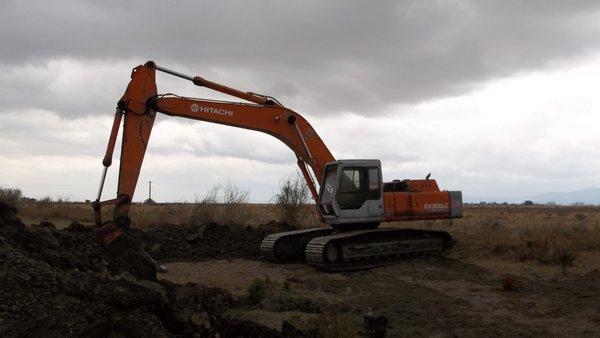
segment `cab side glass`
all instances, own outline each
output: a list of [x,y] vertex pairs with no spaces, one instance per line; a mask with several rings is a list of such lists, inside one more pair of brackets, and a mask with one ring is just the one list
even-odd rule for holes
[[379,199],[381,196],[381,180],[378,168],[370,168],[368,169],[369,181],[369,199]]
[[336,184],[337,178],[337,165],[328,165],[325,170],[324,180],[324,184],[321,188],[321,192],[320,201],[326,203],[331,203],[333,200],[333,194],[335,190],[334,188]]

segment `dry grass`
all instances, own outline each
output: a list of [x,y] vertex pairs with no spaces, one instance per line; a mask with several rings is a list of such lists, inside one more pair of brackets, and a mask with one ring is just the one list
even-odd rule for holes
[[[254,225],[263,224],[270,221],[278,221],[279,217],[273,204],[245,204],[241,206],[227,204],[220,201],[213,203],[203,203],[201,199],[198,203],[161,203],[154,205],[149,205],[141,203],[133,203],[130,210],[130,214],[134,226],[145,228],[166,224],[187,225],[205,221],[212,221],[216,223],[223,223],[232,217],[221,217],[226,213],[235,215],[233,221],[243,225]],[[93,211],[90,203],[78,202],[57,202],[43,203],[27,201],[29,202],[22,202],[19,211],[19,216],[28,223],[37,223],[42,220],[63,221],[70,221],[75,220],[85,223],[94,223]],[[303,223],[303,227],[317,227],[324,226],[314,217],[309,217]],[[105,206],[102,211],[103,220],[110,219],[113,211],[111,206]],[[305,205],[306,214],[314,215],[314,205]]]
[[497,205],[493,206],[466,206],[464,218],[459,220],[443,221],[413,222],[412,225],[420,228],[445,230],[451,232],[460,245],[478,252],[509,256],[520,261],[536,261],[541,264],[559,265],[566,267],[571,266],[576,258],[577,252],[584,251],[600,250],[600,207],[586,206],[548,206]]
[[47,220],[56,220],[60,219],[69,220],[78,220],[84,222],[93,222],[93,212],[90,204],[78,202],[65,202],[47,201],[48,200],[39,202],[33,201],[21,202],[21,206],[18,213],[20,217],[26,220],[36,221]]
[[[450,231],[461,247],[474,252],[505,256],[518,261],[533,261],[543,264],[558,265],[568,267],[576,260],[578,252],[600,250],[600,207],[574,206],[517,206],[513,205],[477,206],[470,205],[465,207],[465,215],[463,219],[449,221],[445,220],[385,224],[382,226],[409,227]],[[245,204],[245,194],[234,188],[229,188],[229,197],[218,197],[217,193],[210,194],[196,203],[159,204],[155,205],[133,204],[130,212],[134,225],[140,227],[151,227],[162,224],[190,224],[212,220],[218,223],[231,222],[247,225],[255,225],[281,219],[281,210],[276,204]],[[34,223],[43,220],[76,220],[82,222],[93,222],[93,213],[90,205],[85,203],[47,200],[38,202],[20,201],[19,215],[28,222]],[[302,227],[318,227],[323,226],[316,217],[304,217]],[[314,214],[314,205],[299,206],[308,215]],[[103,218],[108,219],[113,211],[108,207],[103,210]]]
[[326,309],[315,318],[310,326],[318,329],[320,334],[324,337],[331,338],[339,338],[354,337],[357,330],[356,325],[348,314],[343,311],[336,305]]

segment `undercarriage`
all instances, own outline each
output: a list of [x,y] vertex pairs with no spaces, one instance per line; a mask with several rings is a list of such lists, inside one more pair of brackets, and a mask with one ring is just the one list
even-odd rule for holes
[[452,248],[454,241],[449,233],[441,231],[390,228],[344,231],[337,230],[330,228],[319,228],[317,229],[300,230],[273,234],[265,237],[260,247],[262,256],[270,260],[279,262],[304,261],[308,264],[327,271],[346,271],[370,268],[392,264],[407,257],[426,253],[439,252]]

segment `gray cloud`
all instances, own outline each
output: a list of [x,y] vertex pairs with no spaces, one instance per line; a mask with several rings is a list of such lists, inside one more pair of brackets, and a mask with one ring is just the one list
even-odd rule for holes
[[[5,67],[30,63],[43,63],[55,59],[89,60],[122,65],[123,60],[137,60],[138,64],[151,57],[165,66],[176,65],[188,72],[213,74],[218,79],[244,89],[267,93],[279,97],[291,106],[322,113],[350,110],[360,114],[377,114],[392,103],[410,103],[467,92],[489,79],[544,66],[548,61],[572,58],[600,47],[599,4],[595,1],[381,1],[376,5],[362,1],[316,1],[290,2],[276,1],[230,2],[181,1],[177,2],[140,1],[30,1],[4,1],[0,6],[0,43],[3,47],[0,60]],[[34,74],[31,78],[3,77],[2,85],[14,89],[0,95],[2,99],[18,97],[20,92],[33,108],[53,106],[60,112],[70,110],[62,104],[50,103],[65,97],[56,97]],[[117,75],[111,72],[108,77],[98,73],[98,79],[105,79],[103,87],[89,78],[89,86],[75,91],[95,103],[108,105],[107,84],[117,88]],[[88,97],[94,92],[98,93],[97,99]],[[120,78],[126,80],[126,71]]]
[[[255,1],[251,2],[159,1],[7,1],[0,1],[0,152],[0,185],[17,186],[36,196],[69,194],[79,199],[93,196],[116,99],[122,95],[132,67],[149,59],[182,72],[197,74],[238,88],[270,94],[307,116],[337,158],[381,158],[386,179],[422,177],[431,170],[443,189],[462,189],[466,195],[521,196],[555,190],[576,189],[597,185],[599,160],[595,146],[598,142],[597,86],[599,77],[600,5],[597,1],[377,1],[377,5],[364,1]],[[211,185],[229,179],[252,191],[253,201],[267,201],[277,190],[277,179],[295,171],[294,156],[282,143],[268,136],[195,121],[160,116],[155,127],[140,181],[154,180],[164,200],[192,199]],[[208,98],[223,98],[180,80],[160,75],[159,91]],[[108,186],[115,188],[116,170],[112,170]]]

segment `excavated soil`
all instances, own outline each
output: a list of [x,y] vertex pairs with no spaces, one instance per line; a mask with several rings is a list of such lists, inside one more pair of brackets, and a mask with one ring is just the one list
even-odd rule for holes
[[[47,337],[70,336],[101,337],[160,337],[183,336],[206,337],[278,337],[282,333],[250,321],[237,320],[227,313],[229,308],[236,306],[237,300],[226,290],[191,283],[180,285],[157,280],[154,262],[142,251],[133,248],[120,255],[108,256],[104,249],[93,242],[89,228],[75,224],[63,231],[46,226],[26,226],[15,216],[16,210],[0,202],[0,337],[43,336]],[[215,234],[205,228],[194,237],[182,229],[157,230],[146,233],[136,231],[134,235],[148,241],[153,253],[161,259],[174,258],[202,258],[257,254],[256,249],[251,249],[265,230],[242,229],[238,232]],[[216,238],[227,245],[216,245],[203,251],[191,249],[196,244],[203,246]],[[249,243],[234,245],[241,237]],[[300,331],[287,330],[298,336]]]
[[210,224],[199,226],[179,226],[166,224],[155,228],[142,230],[131,228],[130,235],[143,245],[145,250],[151,254],[154,258],[163,261],[201,261],[209,259],[256,258],[260,255],[259,246],[262,240],[266,235],[278,232],[293,230],[290,226],[284,223],[270,222],[256,227],[232,225],[224,225]]

